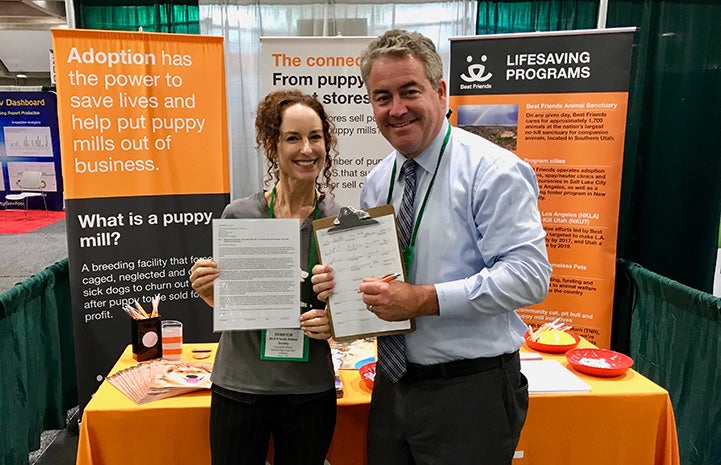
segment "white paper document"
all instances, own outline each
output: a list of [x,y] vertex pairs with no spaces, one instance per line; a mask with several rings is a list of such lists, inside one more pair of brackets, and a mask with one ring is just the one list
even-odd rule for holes
[[575,392],[586,392],[591,390],[590,386],[561,364],[556,360],[521,360],[521,370],[528,380],[530,394],[552,393]]
[[543,360],[542,355],[536,352],[520,352],[520,359],[521,361],[528,360]]
[[214,308],[213,317],[214,331],[280,328],[299,328],[300,302],[300,271],[299,219],[215,219],[213,223],[213,255],[221,273],[214,283]]
[[401,261],[394,217],[393,213],[373,218],[378,223],[332,233],[331,228],[318,230],[316,234],[323,264],[330,264],[333,268],[335,284],[333,293],[329,300],[331,320],[333,328],[333,337],[338,340],[356,336],[363,336],[396,331],[406,331],[412,328],[410,320],[395,322],[384,321],[367,309],[358,290],[363,278],[379,277],[392,273],[400,273],[398,280],[403,280],[403,269]]

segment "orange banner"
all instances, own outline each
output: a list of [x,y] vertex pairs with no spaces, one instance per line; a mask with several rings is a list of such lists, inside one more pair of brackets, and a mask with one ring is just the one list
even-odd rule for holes
[[632,30],[627,30],[581,31],[547,34],[514,34],[457,39],[451,43],[450,103],[452,124],[478,134],[515,153],[533,167],[538,181],[540,216],[545,229],[549,259],[553,268],[548,296],[542,303],[517,310],[525,322],[535,326],[558,319],[573,327],[573,331],[601,347],[610,347],[619,205],[626,121]]
[[188,35],[56,29],[52,31],[57,82],[66,199],[175,194],[221,193],[230,191],[227,163],[227,128],[225,122],[225,80],[221,37]]
[[126,305],[159,306],[162,317],[184,321],[187,340],[210,341],[218,339],[212,331],[212,314],[188,283],[188,269],[198,258],[211,256],[211,219],[218,218],[228,202],[229,181],[223,38],[191,35],[61,29],[53,32],[67,231],[71,298],[73,310],[79,403],[82,409],[128,340],[129,320],[123,309]]

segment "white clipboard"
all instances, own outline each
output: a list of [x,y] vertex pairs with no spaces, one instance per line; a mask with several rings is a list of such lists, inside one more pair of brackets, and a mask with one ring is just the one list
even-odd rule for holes
[[334,340],[341,341],[373,336],[406,333],[415,330],[414,319],[392,322],[384,321],[368,310],[362,300],[362,294],[356,292],[363,278],[383,276],[390,273],[400,273],[399,280],[406,280],[400,245],[395,220],[394,209],[391,204],[365,210],[356,210],[350,207],[342,207],[338,218],[330,217],[314,221],[313,226],[320,258],[320,263],[332,265],[336,285],[328,303],[328,309],[332,335]]

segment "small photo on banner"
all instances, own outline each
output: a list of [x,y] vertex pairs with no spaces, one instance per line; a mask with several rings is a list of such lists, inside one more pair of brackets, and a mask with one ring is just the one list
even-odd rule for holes
[[512,151],[516,150],[517,146],[518,120],[518,104],[481,104],[479,105],[458,105],[457,126],[468,131],[478,135],[500,146]]

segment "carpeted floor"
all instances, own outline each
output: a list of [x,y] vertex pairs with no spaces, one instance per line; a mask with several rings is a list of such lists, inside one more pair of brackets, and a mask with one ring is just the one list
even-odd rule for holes
[[44,227],[65,218],[65,212],[59,211],[30,210],[27,212],[20,210],[6,210],[0,218],[0,234],[18,234],[27,233]]
[[[78,438],[77,426],[68,426],[68,428],[61,430],[51,430],[43,432],[40,439],[41,445],[39,449],[30,453],[28,459],[28,465],[75,465],[77,452]],[[67,412],[67,420],[69,425],[77,425],[78,407],[75,407]]]
[[[65,218],[62,218],[30,232],[19,234],[0,234],[0,286],[0,293],[5,292],[17,283],[43,270],[54,263],[68,257],[67,247],[66,226]],[[5,212],[0,212],[0,224],[5,221],[4,216]]]

